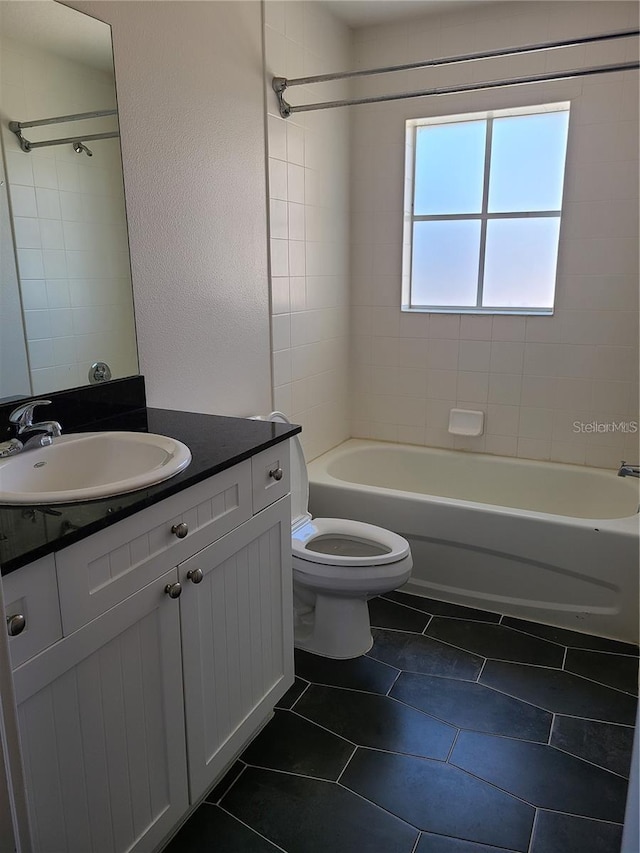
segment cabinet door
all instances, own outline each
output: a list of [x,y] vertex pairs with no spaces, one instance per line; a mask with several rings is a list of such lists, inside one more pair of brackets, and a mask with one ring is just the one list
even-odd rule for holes
[[[278,700],[293,682],[293,641],[290,501],[287,496],[178,567],[183,593],[180,601],[189,771],[191,802],[197,801],[262,723]],[[188,578],[188,572],[202,571],[202,580],[195,584]]]
[[111,610],[13,671],[34,849],[40,853],[140,853],[154,849],[187,809],[187,783],[185,759],[179,624],[179,602],[166,596],[164,586],[178,579],[175,568]]

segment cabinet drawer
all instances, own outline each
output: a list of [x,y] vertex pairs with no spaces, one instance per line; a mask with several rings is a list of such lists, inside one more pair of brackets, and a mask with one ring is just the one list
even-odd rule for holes
[[290,454],[289,441],[285,441],[256,455],[251,459],[253,500],[253,513],[255,514],[282,497],[290,491]]
[[[247,460],[126,519],[63,550],[56,555],[56,563],[63,631],[67,635],[98,616],[251,517],[251,464]],[[188,532],[184,538],[178,538],[171,528],[182,523],[187,524]]]
[[9,637],[9,644],[12,668],[16,667],[62,638],[62,631],[54,557],[49,555],[2,578],[5,605],[5,615],[7,619],[21,615],[25,620],[25,627],[17,636]]

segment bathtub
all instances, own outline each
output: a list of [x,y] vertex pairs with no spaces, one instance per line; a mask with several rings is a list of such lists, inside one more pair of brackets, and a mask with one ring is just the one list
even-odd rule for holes
[[414,561],[413,575],[405,590],[426,596],[625,641],[638,643],[639,577],[639,480],[617,477],[615,471],[364,440],[350,440],[309,463],[310,510],[314,516],[351,518],[389,528],[410,540]]

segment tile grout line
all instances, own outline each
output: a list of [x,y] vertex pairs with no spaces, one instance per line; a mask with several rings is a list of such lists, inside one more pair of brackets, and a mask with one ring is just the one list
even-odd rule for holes
[[389,698],[395,699],[395,697],[391,697],[390,694],[391,691],[396,684],[403,672],[402,670],[399,670],[397,675],[393,682],[390,686],[385,696]]
[[573,817],[579,819],[591,821],[604,824],[622,827],[625,824],[615,821],[608,820],[601,818],[596,818],[589,816],[569,812],[565,812],[549,808],[537,806],[536,810],[540,812],[549,812],[549,813],[562,815],[568,817]]
[[[447,756],[445,760],[445,764],[449,764],[459,737],[462,731],[459,727],[454,737],[454,739]],[[450,766],[455,766],[454,764]]]
[[254,827],[242,820],[222,806],[218,806],[222,810],[229,815],[235,820],[246,827],[252,832],[265,841],[273,846],[275,850],[281,851],[281,853],[288,853],[285,849],[257,831]]
[[356,752],[357,752],[358,746],[354,744],[354,749],[349,757],[346,762],[340,773],[335,781],[337,783],[339,783],[348,766],[353,758]]
[[[230,784],[218,798],[214,803],[208,803],[214,805],[219,805],[221,800],[227,795],[236,783],[244,773],[249,765],[245,762],[240,759],[236,759],[241,761],[243,765],[241,770],[233,780]],[[206,799],[202,802],[207,802]]]
[[[302,697],[307,691],[310,686],[311,686],[311,682],[308,682],[297,698],[294,701],[288,710],[293,712],[293,710]],[[282,710],[286,710],[288,709],[279,709]]]
[[529,844],[527,849],[527,853],[533,853],[533,845],[537,822],[538,820],[539,809],[536,807],[534,812],[534,816],[529,840]]
[[480,683],[480,679],[488,661],[488,658],[485,657],[479,671],[475,680],[476,681],[471,683],[481,684]]
[[416,840],[412,849],[411,853],[416,853],[422,837],[422,832],[419,828],[418,831],[417,829],[418,833]]
[[311,720],[298,711],[293,711],[293,709],[290,713],[310,724],[315,726],[323,731],[327,732],[352,746],[357,747],[357,745],[351,740],[340,735],[323,725]]

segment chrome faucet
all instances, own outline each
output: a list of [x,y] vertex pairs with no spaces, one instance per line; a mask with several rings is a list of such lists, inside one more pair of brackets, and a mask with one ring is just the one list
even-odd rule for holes
[[630,476],[638,478],[640,477],[640,465],[629,465],[623,460],[617,474],[622,477]]
[[[13,442],[22,443],[21,451],[50,445],[55,437],[59,437],[62,431],[61,426],[56,420],[33,422],[34,410],[36,406],[49,405],[52,401],[40,399],[22,405],[13,410],[9,417],[10,424],[16,428],[16,437]],[[14,453],[18,450],[14,443]]]

